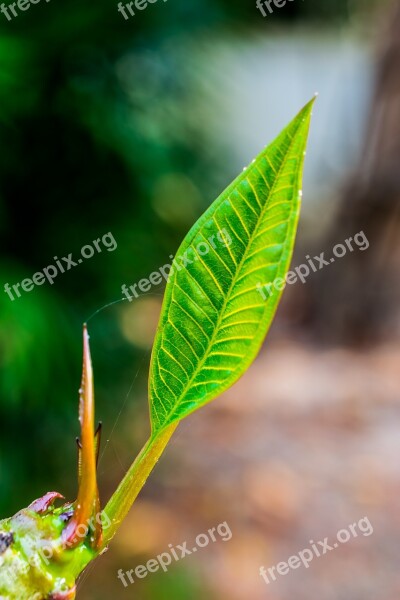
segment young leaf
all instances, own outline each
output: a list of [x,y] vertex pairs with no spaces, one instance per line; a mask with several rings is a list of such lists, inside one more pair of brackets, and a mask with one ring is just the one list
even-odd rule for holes
[[[224,391],[240,377],[256,356],[271,322],[281,294],[282,284],[291,258],[299,213],[301,194],[300,190],[305,149],[314,98],[268,148],[223,193],[192,228],[179,249],[168,281],[159,325],[153,349],[149,384],[152,430],[150,438],[109,501],[104,511],[111,523],[104,533],[103,548],[111,541],[172,436],[180,420]],[[257,284],[264,285],[276,281],[268,296],[259,294]]]
[[[149,386],[150,404],[153,436],[162,430],[215,398],[232,385],[245,371],[256,357],[271,323],[281,295],[283,281],[291,260],[300,208],[302,171],[313,102],[313,98],[289,125],[221,195],[190,230],[177,253],[167,285],[162,311],[152,355]],[[263,298],[259,286],[277,282]]]

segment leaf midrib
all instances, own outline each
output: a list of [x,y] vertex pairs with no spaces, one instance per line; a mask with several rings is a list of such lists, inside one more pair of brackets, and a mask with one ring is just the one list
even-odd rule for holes
[[[280,175],[286,163],[289,154],[296,140],[296,135],[304,120],[301,120],[292,137],[290,143],[280,167],[276,174],[275,179],[264,206],[261,211],[257,224],[250,237],[244,253],[226,295],[213,333],[205,353],[196,368],[193,375],[176,401],[166,417],[164,423],[160,428],[161,430],[168,425],[169,420],[176,410],[177,406],[182,400],[195,379],[201,370],[209,355],[212,347],[219,332],[219,328],[231,294],[246,259],[251,245],[265,213],[268,209],[268,203],[273,194]],[[256,163],[253,168],[258,168]],[[246,176],[239,184],[247,178]],[[263,320],[261,318],[259,327]],[[172,294],[171,301],[172,303]]]

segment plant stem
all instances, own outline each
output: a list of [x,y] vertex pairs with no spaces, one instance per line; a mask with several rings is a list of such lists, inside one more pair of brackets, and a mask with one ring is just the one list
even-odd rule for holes
[[105,515],[111,522],[110,526],[104,529],[104,537],[101,550],[105,548],[113,538],[145,483],[167,445],[172,435],[177,427],[178,423],[173,423],[155,436],[150,438],[130,468],[106,506],[104,510]]

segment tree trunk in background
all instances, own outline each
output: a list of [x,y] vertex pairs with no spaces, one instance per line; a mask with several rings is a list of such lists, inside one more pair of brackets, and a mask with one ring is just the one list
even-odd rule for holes
[[372,343],[384,338],[400,338],[400,75],[400,2],[396,1],[389,18],[389,22],[382,39],[383,43],[377,67],[376,86],[364,148],[359,166],[345,190],[339,212],[331,231],[328,248],[363,230],[370,243],[370,248],[363,252],[356,250],[323,271],[310,289],[312,306],[308,307],[310,317],[316,329],[315,334],[323,341],[356,344]]

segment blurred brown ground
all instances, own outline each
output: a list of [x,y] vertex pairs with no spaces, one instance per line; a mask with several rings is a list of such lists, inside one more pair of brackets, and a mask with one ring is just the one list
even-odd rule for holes
[[[400,386],[400,346],[387,344],[362,352],[342,348],[318,349],[303,343],[294,343],[277,337],[265,350],[249,373],[217,403],[208,407],[180,427],[169,449],[114,543],[108,556],[103,557],[95,570],[96,578],[115,572],[114,597],[146,599],[149,588],[147,578],[125,589],[116,577],[118,568],[130,569],[186,540],[191,544],[197,535],[226,520],[234,535],[229,542],[220,541],[170,567],[168,577],[177,577],[181,568],[187,569],[208,587],[207,598],[241,600],[288,600],[293,597],[299,600],[398,600],[400,591],[400,514],[399,510],[400,478],[399,394]],[[375,531],[370,537],[359,536],[326,555],[314,560],[307,571],[304,567],[293,571],[267,586],[259,575],[259,566],[271,567],[310,546],[309,541],[335,538],[337,531],[367,516]],[[89,584],[82,586],[83,597],[91,598]],[[160,591],[156,598],[169,598]]]

